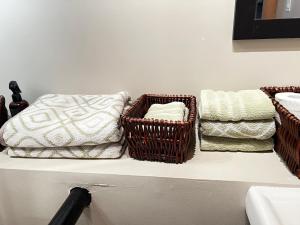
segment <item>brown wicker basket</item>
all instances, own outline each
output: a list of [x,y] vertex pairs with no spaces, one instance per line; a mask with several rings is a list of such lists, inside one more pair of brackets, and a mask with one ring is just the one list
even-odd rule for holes
[[[121,123],[124,129],[125,137],[128,143],[130,157],[140,160],[157,161],[171,163],[182,163],[191,157],[195,149],[195,132],[196,108],[196,99],[194,96],[170,95],[159,95],[145,94],[133,103],[132,107],[126,111],[124,115],[121,116]],[[146,113],[152,104],[158,103],[159,104],[166,104],[175,101],[183,102],[189,110],[188,121],[172,121],[148,119],[143,118]]]
[[275,150],[282,158],[286,163],[290,170],[300,179],[300,120],[295,116],[291,113],[283,106],[277,101],[275,99],[275,94],[282,92],[291,92],[300,93],[300,87],[291,86],[289,87],[264,87],[260,89],[265,92],[271,99],[280,117],[281,124],[277,123],[277,127],[275,141]]

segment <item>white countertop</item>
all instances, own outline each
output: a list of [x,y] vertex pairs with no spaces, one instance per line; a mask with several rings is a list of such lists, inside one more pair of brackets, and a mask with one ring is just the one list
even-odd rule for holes
[[125,155],[120,159],[116,160],[82,160],[60,159],[35,159],[11,158],[4,153],[0,153],[0,169],[28,170],[31,171],[42,171],[65,172],[107,174],[138,176],[147,176],[190,179],[205,180],[212,180],[235,181],[279,184],[294,185],[300,185],[300,181],[297,177],[290,173],[284,164],[280,159],[275,152],[271,153],[246,153],[214,152],[200,152],[198,142],[194,158],[183,164],[169,164],[156,162],[140,161],[132,159]]

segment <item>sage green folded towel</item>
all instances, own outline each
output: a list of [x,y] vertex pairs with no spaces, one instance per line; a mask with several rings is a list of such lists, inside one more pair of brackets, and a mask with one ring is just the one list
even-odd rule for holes
[[271,138],[266,140],[244,139],[234,139],[230,138],[214,137],[202,136],[201,139],[201,143],[200,145],[201,151],[223,151],[240,152],[261,152],[272,151],[273,149],[273,139]]
[[200,128],[202,135],[211,136],[232,138],[247,139],[251,138],[252,139],[265,140],[271,138],[275,134],[276,130],[275,126],[275,122],[272,118],[271,120],[249,121],[230,122],[214,121],[201,121],[201,126]]
[[200,96],[200,101],[199,108],[200,118],[205,120],[220,121],[229,121],[252,120],[272,119],[275,115],[275,109],[269,97],[260,90],[244,90],[235,92],[229,91],[228,92],[224,91],[202,90]]
[[189,112],[188,108],[187,108],[183,102],[170,102],[172,103],[162,104],[152,104],[149,109],[144,118],[149,119],[168,120],[179,121],[183,121],[187,120]]

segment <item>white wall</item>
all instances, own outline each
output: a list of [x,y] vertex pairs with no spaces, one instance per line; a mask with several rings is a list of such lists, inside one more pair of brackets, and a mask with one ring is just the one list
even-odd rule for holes
[[[149,177],[122,176],[76,173],[70,173],[4,170],[0,170],[2,181],[0,188],[0,225],[47,225],[67,196],[71,187],[75,185],[88,186],[92,196],[92,202],[89,208],[84,211],[77,224],[82,225],[248,225],[245,210],[245,196],[252,183],[190,180],[186,179],[173,179]],[[95,184],[107,184],[112,186],[108,187],[91,186]]]
[[225,89],[234,89],[257,88],[264,85],[276,85],[299,84],[300,40],[271,40],[232,42],[232,33],[234,10],[234,0],[203,1],[199,0],[35,0],[0,0],[0,93],[9,98],[8,82],[13,79],[19,81],[25,98],[31,101],[43,93],[55,92],[64,93],[109,93],[126,88],[135,98],[144,92],[171,93],[189,93],[198,95],[200,89],[206,88]]
[[[88,188],[92,195],[92,202],[89,208],[84,211],[77,224],[82,225],[249,225],[245,211],[245,197],[250,185],[269,185],[256,183],[204,180],[197,180],[151,177],[128,176],[87,173],[76,173],[16,170],[6,170],[0,169],[1,178],[0,193],[0,225],[47,225],[69,193],[70,189],[75,186],[82,186]],[[102,184],[101,188],[98,184]]]

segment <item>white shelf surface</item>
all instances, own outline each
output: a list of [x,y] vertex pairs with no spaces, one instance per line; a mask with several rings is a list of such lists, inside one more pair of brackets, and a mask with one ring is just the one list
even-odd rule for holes
[[201,152],[197,143],[195,155],[192,159],[183,164],[169,164],[157,162],[140,161],[132,159],[126,154],[120,159],[116,160],[83,160],[61,159],[35,159],[11,158],[4,153],[0,153],[0,170],[16,170],[39,171],[65,172],[99,174],[127,175],[132,176],[146,176],[206,180],[236,181],[247,182],[264,183],[290,185],[300,185],[300,181],[297,177],[290,173],[284,164],[280,159],[275,152],[271,153],[242,153],[220,152]]

